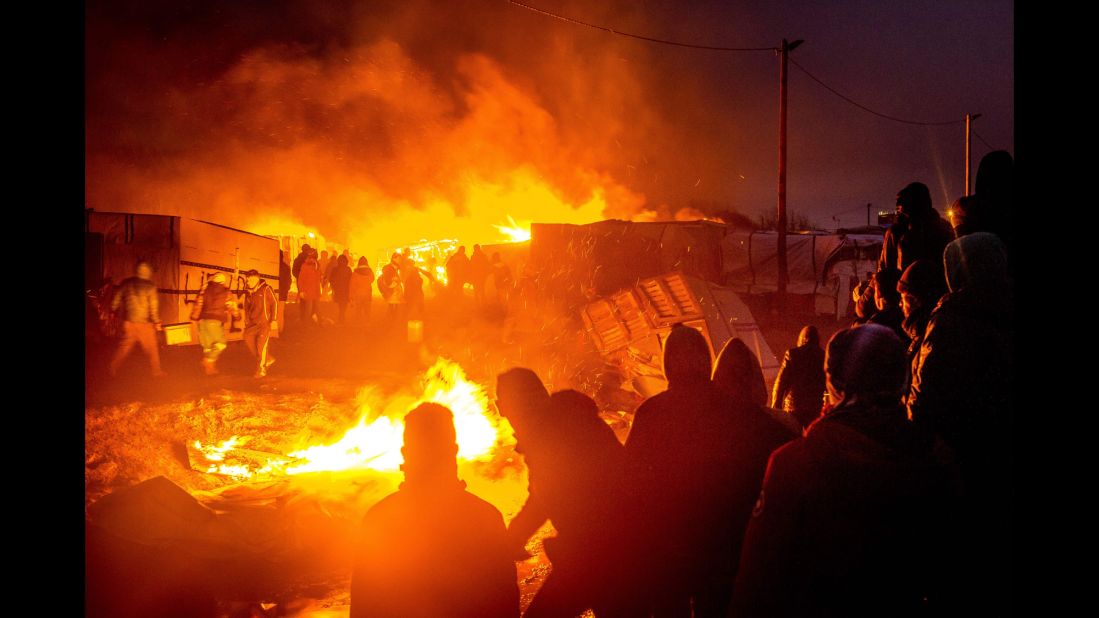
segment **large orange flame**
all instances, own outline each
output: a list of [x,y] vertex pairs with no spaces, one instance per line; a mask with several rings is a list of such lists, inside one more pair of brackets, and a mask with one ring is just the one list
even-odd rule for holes
[[[402,449],[404,424],[402,419],[382,415],[367,423],[372,414],[373,403],[364,402],[359,405],[360,421],[338,440],[329,444],[312,445],[289,453],[286,457],[273,456],[257,457],[255,453],[246,453],[240,448],[251,439],[234,435],[217,446],[204,446],[198,441],[194,442],[195,449],[207,462],[206,472],[241,479],[325,471],[368,470],[396,473],[403,462]],[[440,357],[422,378],[422,394],[417,402],[434,402],[448,407],[454,415],[459,461],[486,461],[493,457],[498,446],[514,441],[504,420],[489,411],[488,399],[483,387],[467,379],[461,365]]]

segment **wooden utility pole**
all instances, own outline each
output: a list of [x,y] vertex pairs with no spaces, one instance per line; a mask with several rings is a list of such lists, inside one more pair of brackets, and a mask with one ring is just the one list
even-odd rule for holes
[[965,161],[966,159],[965,170],[965,196],[971,195],[971,151],[972,121],[980,117],[982,114],[974,114],[972,115],[967,113],[966,118]]
[[778,294],[780,303],[784,302],[788,278],[786,243],[787,216],[786,209],[786,176],[787,144],[787,75],[788,53],[801,44],[804,40],[797,40],[791,43],[783,39],[779,52],[781,57],[780,66],[780,104],[778,184],[777,225],[777,232]]

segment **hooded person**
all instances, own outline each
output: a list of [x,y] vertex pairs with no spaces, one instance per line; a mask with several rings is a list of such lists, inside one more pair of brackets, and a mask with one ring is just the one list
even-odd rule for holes
[[449,616],[497,618],[518,618],[519,600],[515,565],[509,554],[503,517],[495,507],[465,490],[466,483],[458,479],[456,457],[458,449],[452,411],[436,403],[422,403],[405,417],[402,471],[405,479],[396,492],[382,499],[367,512],[361,524],[351,583],[351,617],[384,616]]
[[157,287],[153,280],[153,269],[149,263],[142,261],[136,264],[134,276],[126,279],[119,286],[111,300],[111,312],[117,312],[122,308],[123,316],[123,335],[118,347],[109,365],[109,375],[115,376],[121,364],[130,353],[135,345],[139,345],[149,358],[151,372],[154,377],[162,377],[167,374],[161,369],[156,332],[162,329],[161,325]]
[[990,232],[996,234],[1003,242],[1010,258],[1014,241],[1013,224],[1014,168],[1012,157],[1007,151],[1000,150],[991,152],[982,157],[977,170],[973,195],[960,198],[951,208],[951,218],[957,238],[976,232]]
[[954,472],[909,425],[901,401],[907,367],[902,343],[889,328],[869,324],[838,331],[827,345],[825,365],[829,403],[823,416],[811,425],[804,436],[777,449],[770,458],[761,490],[746,531],[733,597],[733,615],[760,616],[808,616],[920,615],[942,611],[943,572],[951,557],[947,531],[953,505]]
[[896,221],[885,233],[877,270],[895,269],[900,274],[909,264],[918,259],[941,260],[943,248],[955,237],[950,224],[933,208],[929,189],[923,183],[913,182],[898,192],[896,199]]
[[470,259],[466,254],[466,250],[465,246],[460,246],[455,254],[449,257],[446,262],[445,267],[447,274],[447,287],[456,295],[460,296],[464,285],[470,278]]
[[312,253],[313,250],[309,244],[303,244],[300,252],[294,259],[291,270],[294,278],[297,279],[300,275],[301,268],[304,263]]
[[338,323],[342,324],[345,320],[346,309],[350,301],[350,288],[352,273],[347,256],[342,254],[337,257],[328,277],[331,286],[333,302],[337,305],[338,311]]
[[629,541],[620,522],[632,516],[622,492],[624,450],[610,427],[599,416],[594,400],[576,391],[562,391],[549,396],[533,371],[516,367],[497,377],[498,407],[515,429],[518,452],[522,453],[529,471],[528,498],[507,529],[514,556],[526,560],[526,542],[549,519],[557,532],[556,538],[544,540],[544,551],[554,567],[523,615],[528,618],[578,615],[590,608],[598,615],[621,615],[623,604],[631,604],[636,596],[627,591],[621,560]]
[[231,313],[235,314],[237,310],[236,302],[230,299],[229,291],[226,286],[227,278],[223,272],[218,271],[208,276],[195,298],[190,317],[192,321],[196,321],[199,341],[203,351],[202,366],[206,375],[214,375],[218,373],[216,361],[227,346],[224,330],[224,323],[228,321]]
[[967,570],[977,574],[969,586],[973,593],[996,604],[991,613],[1007,613],[1010,609],[1012,514],[1013,503],[1012,460],[1014,401],[1014,321],[1013,298],[1006,248],[998,236],[989,232],[978,232],[961,237],[946,247],[944,262],[948,290],[930,316],[915,364],[907,404],[912,422],[927,435],[940,437],[954,452],[965,484]]
[[254,377],[261,378],[266,376],[268,368],[275,363],[275,359],[269,352],[270,334],[273,328],[277,328],[278,301],[272,289],[254,268],[245,273],[245,294],[244,305],[246,324],[243,334],[243,341],[256,362]]
[[772,394],[771,407],[784,410],[794,417],[802,429],[806,427],[819,416],[824,393],[824,352],[819,342],[819,333],[813,325],[807,325],[800,331],[796,347],[788,349],[784,355],[779,371],[776,377]]
[[372,285],[375,279],[375,275],[365,256],[358,258],[357,268],[352,273],[349,290],[351,306],[356,317],[364,324],[369,321],[372,298]]
[[730,440],[730,466],[724,471],[722,484],[727,492],[730,506],[727,524],[714,530],[714,543],[722,545],[725,558],[719,565],[717,581],[725,582],[723,586],[714,589],[708,605],[706,599],[696,599],[696,605],[714,607],[710,615],[726,615],[741,548],[744,531],[759,493],[768,459],[774,450],[801,435],[801,426],[789,415],[775,412],[766,407],[766,385],[758,359],[740,338],[732,338],[724,345],[715,364],[712,381],[733,424]]
[[645,400],[638,408],[626,443],[627,464],[639,535],[638,580],[648,608],[659,615],[690,612],[692,600],[706,616],[718,611],[723,593],[727,595],[728,527],[732,509],[728,473],[734,468],[735,420],[727,411],[711,379],[711,354],[708,342],[697,329],[676,324],[664,342],[663,367],[668,389]]

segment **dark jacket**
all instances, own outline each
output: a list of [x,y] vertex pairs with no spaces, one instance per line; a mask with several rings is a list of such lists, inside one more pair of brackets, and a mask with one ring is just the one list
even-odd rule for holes
[[227,321],[229,316],[229,310],[227,306],[229,299],[229,290],[222,284],[208,280],[197,295],[191,313],[191,320],[208,320]]
[[893,305],[879,311],[869,318],[866,323],[878,324],[889,328],[893,330],[903,344],[907,346],[909,338],[902,325],[904,320],[903,310],[897,305]]
[[470,259],[464,254],[457,253],[449,257],[445,265],[446,269],[449,286],[460,286],[470,279]]
[[849,403],[811,424],[806,436],[779,448],[770,458],[761,492],[747,529],[733,594],[734,616],[900,616],[916,614],[924,598],[940,589],[941,561],[950,560],[945,533],[954,505],[955,480],[949,463],[936,457],[926,443],[918,439],[905,420],[903,408],[877,409]]
[[158,296],[156,286],[153,281],[134,276],[124,280],[114,295],[111,305],[112,311],[117,311],[121,306],[123,309],[123,317],[126,322],[160,324]]
[[879,258],[878,271],[892,268],[902,272],[913,262],[920,259],[927,259],[933,262],[940,262],[946,245],[954,239],[954,231],[950,224],[933,208],[923,214],[919,218],[893,224],[886,232],[883,241],[882,252]]
[[350,299],[350,285],[352,273],[350,267],[346,265],[346,262],[342,261],[336,264],[330,271],[329,280],[333,294],[333,301],[337,303],[347,303]]
[[418,487],[405,482],[397,492],[386,497],[369,510],[363,521],[351,585],[351,617],[463,617],[474,618],[519,617],[519,602],[515,565],[508,553],[503,517],[495,507],[464,490],[464,483],[455,481],[444,487]]
[[284,261],[280,259],[279,266],[279,277],[278,300],[285,302],[287,299],[291,284],[291,267]]
[[262,278],[254,290],[246,290],[245,301],[246,322],[248,328],[257,327],[270,327],[270,323],[276,319],[278,306],[276,297],[272,289]]
[[302,266],[308,257],[308,254],[303,251],[295,258],[291,268],[293,277],[296,279],[300,276]]
[[808,343],[786,351],[773,388],[773,407],[780,408],[793,414],[803,428],[819,417],[825,387],[824,364],[824,351],[816,344]]

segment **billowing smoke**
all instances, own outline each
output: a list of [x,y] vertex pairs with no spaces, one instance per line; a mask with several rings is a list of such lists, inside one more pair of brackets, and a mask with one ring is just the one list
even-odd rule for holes
[[[457,3],[413,2],[334,3],[286,2],[205,3],[155,8],[121,1],[88,9],[86,208],[180,214],[272,234],[298,223],[353,245],[394,246],[421,238],[461,237],[469,243],[493,240],[493,226],[510,215],[520,221],[586,222],[602,218],[652,219],[693,212],[663,201],[651,157],[675,159],[679,153],[704,151],[678,121],[704,112],[679,104],[693,96],[692,83],[661,84],[646,47],[538,16],[503,2],[486,1]],[[549,3],[547,9],[585,11],[583,3]],[[669,100],[676,102],[677,123],[668,122]],[[629,11],[618,18],[644,27]],[[676,91],[657,102],[655,92]]]

